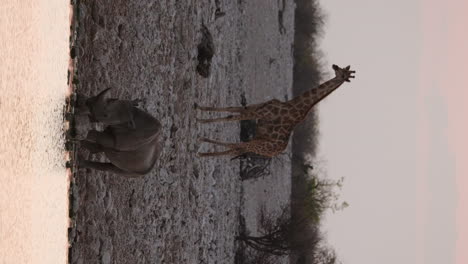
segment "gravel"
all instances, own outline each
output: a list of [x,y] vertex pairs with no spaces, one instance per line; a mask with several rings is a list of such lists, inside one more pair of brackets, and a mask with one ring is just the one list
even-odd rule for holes
[[[233,263],[238,244],[234,239],[239,231],[239,216],[245,217],[247,230],[252,234],[257,234],[261,206],[271,213],[288,203],[291,189],[290,147],[283,155],[273,159],[269,167],[271,174],[257,179],[240,181],[239,160],[230,161],[229,157],[200,158],[195,154],[221,148],[196,141],[200,136],[226,141],[239,142],[240,123],[197,124],[195,118],[223,115],[219,113],[204,113],[194,110],[194,104],[210,106],[239,106],[244,95],[249,105],[275,98],[282,100],[291,98],[293,61],[292,50],[294,31],[294,3],[285,0],[227,1],[190,0],[180,1],[123,1],[81,0],[77,7],[78,38],[76,44],[76,91],[90,95],[96,94],[103,89],[111,87],[111,96],[126,99],[144,98],[142,108],[157,117],[164,127],[163,135],[164,149],[153,171],[142,178],[130,179],[117,175],[82,169],[75,176],[75,186],[70,190],[75,200],[72,209],[74,213],[70,263]],[[211,62],[211,73],[206,79],[197,73],[197,45],[202,40],[201,25],[205,24],[213,37],[215,54]],[[89,128],[103,129],[100,125],[89,124],[85,119],[77,119],[77,130],[79,137],[84,137]],[[89,158],[104,161],[105,157],[97,155]]]

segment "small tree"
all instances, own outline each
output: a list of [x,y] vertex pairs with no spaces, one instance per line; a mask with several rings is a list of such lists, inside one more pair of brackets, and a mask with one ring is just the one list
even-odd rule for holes
[[296,184],[298,187],[292,198],[292,212],[293,216],[298,213],[308,218],[316,224],[320,224],[321,217],[328,208],[333,212],[343,210],[350,205],[346,202],[340,202],[339,191],[343,188],[344,177],[337,180],[333,180],[319,175],[325,175],[321,170],[314,167],[309,162],[302,160],[296,160],[296,166],[298,172],[294,175]]
[[249,249],[250,250],[246,250],[246,254],[247,253],[244,257],[244,258],[240,264],[273,264],[277,263],[277,256],[273,255],[270,254],[266,252]]
[[271,164],[271,158],[263,156],[253,153],[247,153],[233,158],[230,160],[236,159],[240,159],[240,176],[242,180],[256,179],[265,176],[270,175],[270,170],[269,168]]
[[[291,209],[292,218],[301,219],[307,219],[312,226],[318,228],[326,210],[330,210],[333,212],[344,209],[349,205],[345,202],[339,202],[339,195],[338,191],[342,188],[343,184],[344,178],[337,180],[332,180],[325,177],[319,177],[319,175],[325,175],[318,166],[313,167],[310,162],[311,158],[306,158],[307,161],[296,157],[293,164],[296,172],[293,179],[295,183],[296,187],[295,191],[292,196]],[[325,264],[338,263],[335,252],[325,244],[326,244],[322,238],[319,244],[305,245],[294,252],[294,259],[293,263],[302,264]]]
[[320,235],[317,228],[308,221],[308,219],[291,218],[289,210],[285,207],[281,211],[280,215],[276,218],[271,215],[262,218],[260,225],[261,227],[261,236],[250,236],[244,233],[237,237],[237,239],[244,242],[249,247],[258,251],[265,252],[276,256],[289,255],[294,250],[300,249],[305,245],[316,245],[320,240]]
[[312,263],[317,264],[337,264],[341,263],[338,259],[335,250],[327,246],[320,246],[314,253]]
[[344,178],[340,178],[339,180],[321,179],[315,176],[306,181],[306,196],[304,199],[305,209],[310,218],[316,223],[320,223],[320,218],[327,209],[331,209],[333,213],[334,212],[341,210],[349,206],[347,202],[343,202],[339,203],[339,194],[335,190],[337,188],[341,189],[343,184]]

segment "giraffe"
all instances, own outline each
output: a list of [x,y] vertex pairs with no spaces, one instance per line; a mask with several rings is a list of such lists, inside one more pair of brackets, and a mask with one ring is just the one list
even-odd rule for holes
[[333,65],[332,68],[335,73],[335,77],[323,83],[317,88],[313,88],[294,98],[288,101],[284,102],[274,99],[263,103],[251,105],[243,107],[229,107],[221,108],[196,106],[196,108],[202,111],[227,112],[236,113],[238,115],[230,115],[222,118],[204,119],[197,119],[198,122],[207,123],[229,121],[252,120],[257,120],[256,130],[256,134],[254,138],[247,142],[234,143],[222,142],[205,138],[199,138],[200,142],[205,142],[223,146],[228,150],[217,152],[199,153],[198,155],[202,157],[227,155],[238,156],[247,153],[254,153],[262,156],[271,157],[277,156],[286,149],[291,134],[294,128],[305,119],[312,107],[339,87],[345,82],[349,82],[355,72],[350,70],[350,66],[343,68]]

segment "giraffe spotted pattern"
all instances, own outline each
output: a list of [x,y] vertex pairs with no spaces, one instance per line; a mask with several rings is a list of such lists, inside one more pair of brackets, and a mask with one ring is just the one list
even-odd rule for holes
[[299,123],[303,122],[312,107],[339,87],[345,82],[349,82],[355,72],[350,70],[350,66],[343,68],[333,65],[333,69],[335,72],[335,77],[323,83],[318,87],[305,92],[303,94],[285,102],[274,99],[263,103],[242,107],[228,107],[224,108],[208,107],[201,107],[197,106],[198,110],[207,111],[226,112],[237,113],[237,115],[230,115],[222,118],[204,119],[196,119],[202,123],[206,123],[245,120],[257,120],[256,135],[251,141],[238,143],[228,143],[202,138],[201,137],[200,141],[228,147],[228,150],[220,152],[199,153],[199,156],[214,156],[229,155],[236,156],[251,152],[268,157],[273,157],[278,155],[285,150],[288,144],[290,136],[293,130]]

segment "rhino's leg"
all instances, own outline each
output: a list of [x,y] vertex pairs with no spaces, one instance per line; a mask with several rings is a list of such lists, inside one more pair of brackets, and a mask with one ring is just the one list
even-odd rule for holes
[[87,99],[88,101],[88,97],[85,95],[78,93],[76,94],[75,109],[75,114],[80,115],[85,115],[89,114],[89,109],[87,105],[86,104]]
[[110,133],[106,131],[102,132],[100,132],[96,130],[90,130],[87,135],[86,139],[89,141],[94,142],[100,145],[105,148],[114,148],[115,144],[115,140],[114,136]]
[[87,160],[82,160],[79,162],[79,166],[83,168],[89,168],[102,171],[107,171],[112,172],[118,174],[125,174],[129,173],[117,167],[111,163],[106,163],[89,161]]
[[86,102],[89,98],[89,97],[85,95],[80,93],[76,93],[76,106],[81,106],[86,104]]
[[95,153],[104,152],[104,148],[103,146],[93,142],[86,140],[80,140],[80,146],[86,149],[92,153],[95,154]]

